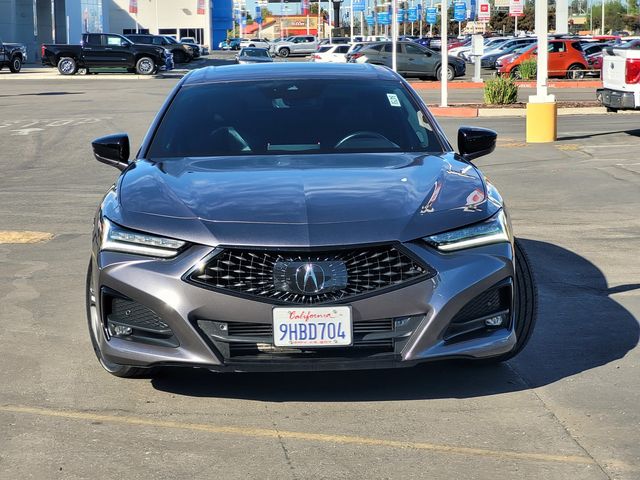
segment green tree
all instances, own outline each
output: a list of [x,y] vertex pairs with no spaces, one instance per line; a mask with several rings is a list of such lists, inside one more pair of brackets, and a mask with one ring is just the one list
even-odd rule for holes
[[[605,1],[605,32],[616,31],[620,31],[626,28],[632,28],[637,22],[632,15],[627,15],[627,6],[619,0],[613,1]],[[587,16],[588,17],[587,24],[592,24],[594,29],[600,29],[602,17],[601,13],[602,9],[602,3],[592,4]]]

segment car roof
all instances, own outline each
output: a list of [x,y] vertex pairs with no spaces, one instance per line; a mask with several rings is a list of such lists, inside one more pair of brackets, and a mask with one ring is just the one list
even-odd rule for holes
[[240,66],[234,65],[212,66],[194,70],[185,77],[183,85],[262,79],[290,79],[294,78],[315,79],[339,79],[348,78],[356,80],[399,80],[398,75],[386,68],[367,64],[331,64],[280,62],[270,64],[254,66],[246,65]]

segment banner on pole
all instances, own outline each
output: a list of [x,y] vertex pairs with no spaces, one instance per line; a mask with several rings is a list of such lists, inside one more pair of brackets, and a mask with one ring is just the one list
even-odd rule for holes
[[197,14],[200,15],[204,15],[205,13],[205,0],[198,0],[197,7]]
[[390,16],[388,12],[380,12],[376,15],[378,15],[378,23],[382,25],[389,25],[391,24],[390,20]]
[[466,20],[467,13],[466,10],[466,4],[467,3],[458,1],[454,3],[454,20],[460,22]]
[[352,2],[354,12],[362,12],[366,11],[366,1],[364,0],[353,0],[353,4]]
[[130,0],[129,3],[129,13],[136,14],[138,13],[138,4],[137,0]]
[[371,14],[367,14],[365,18],[368,26],[373,26],[375,22],[374,15],[370,13]]
[[427,7],[426,10],[426,19],[427,23],[432,24],[436,24],[437,22],[437,8],[435,7]]

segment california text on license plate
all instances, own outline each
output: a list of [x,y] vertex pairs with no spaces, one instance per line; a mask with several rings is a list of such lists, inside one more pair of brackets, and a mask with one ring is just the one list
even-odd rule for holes
[[331,307],[305,307],[293,308],[273,307],[274,346],[346,346],[352,344],[352,330],[351,307],[347,306],[335,306]]

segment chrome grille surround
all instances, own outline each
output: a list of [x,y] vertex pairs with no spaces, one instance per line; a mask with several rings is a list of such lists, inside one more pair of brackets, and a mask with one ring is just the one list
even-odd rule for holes
[[[383,245],[318,251],[262,249],[252,248],[223,248],[215,252],[200,266],[193,269],[184,276],[184,280],[196,285],[229,294],[280,305],[293,304],[308,305],[341,302],[396,288],[427,279],[435,276],[436,272],[432,267],[418,262],[412,255],[400,246],[390,245]],[[339,284],[329,290],[324,290],[311,294],[302,294],[282,287],[282,271],[277,267],[286,262],[329,263],[345,265],[347,276],[346,285]]]

